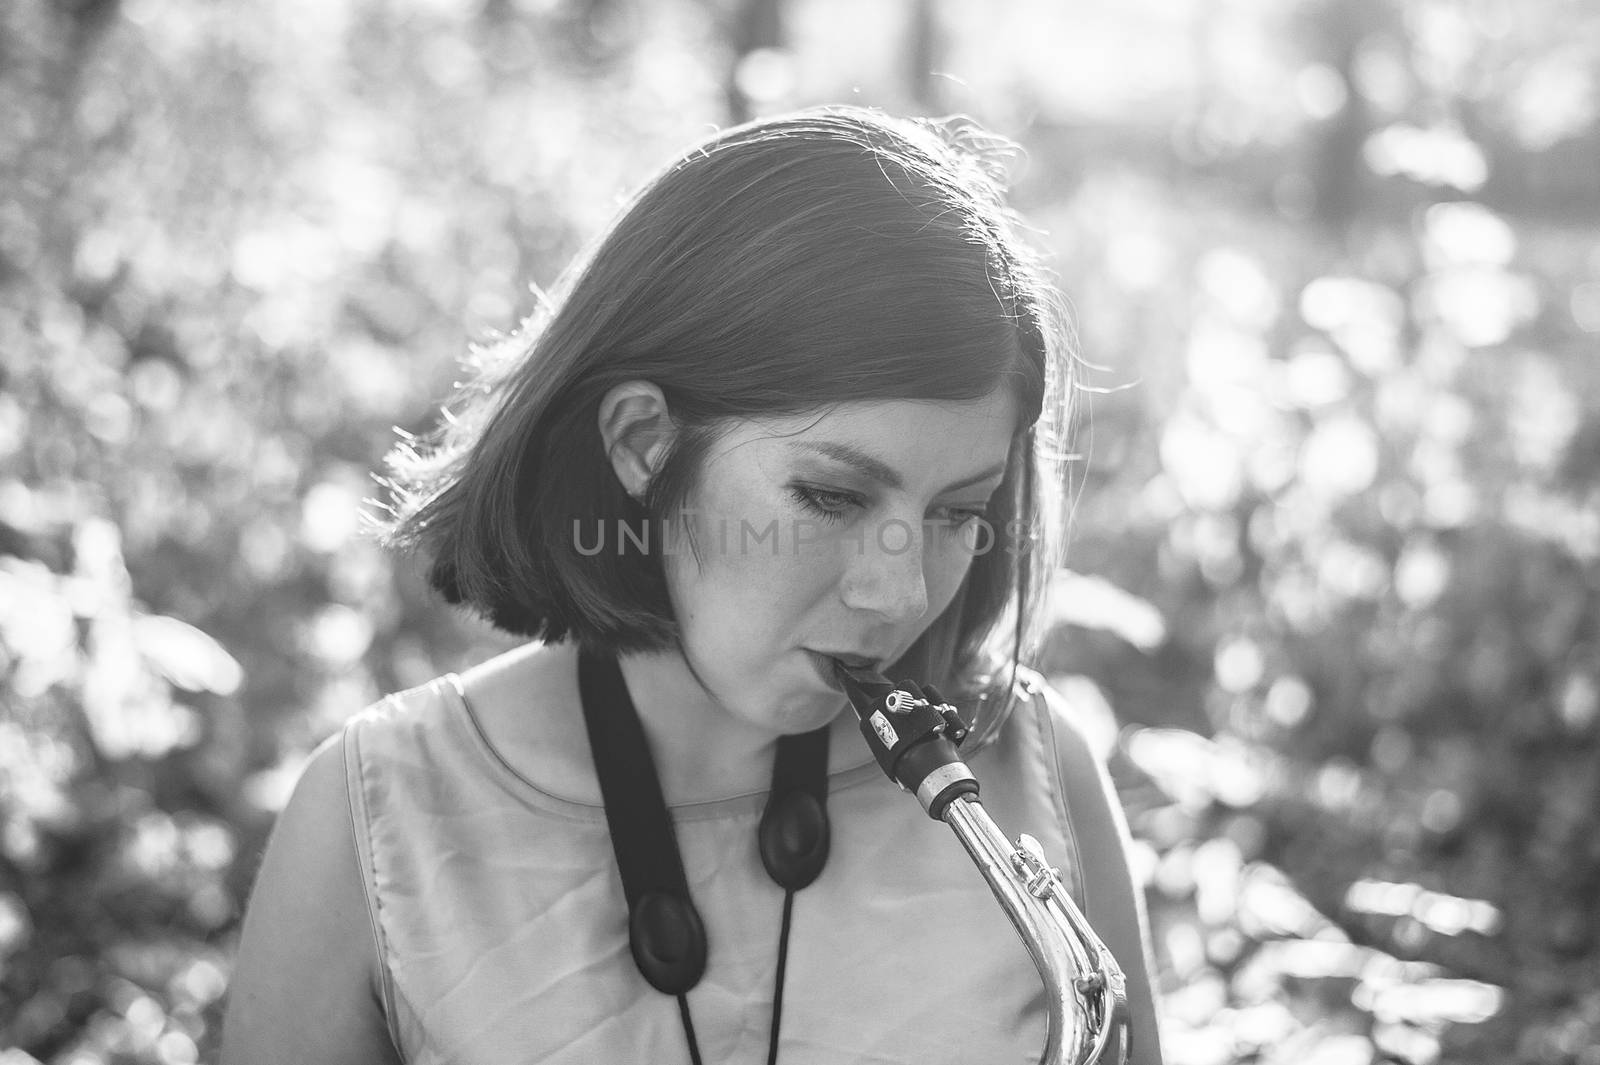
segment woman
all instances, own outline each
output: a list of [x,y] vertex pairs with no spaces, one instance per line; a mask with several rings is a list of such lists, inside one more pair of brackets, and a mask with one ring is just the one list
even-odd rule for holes
[[225,1030],[225,1061],[408,1062],[991,1062],[1037,1060],[1045,1031],[1038,977],[986,886],[949,832],[881,777],[841,693],[840,665],[935,683],[974,727],[962,750],[999,825],[1036,835],[1128,976],[1135,1062],[1159,1061],[1141,904],[1126,861],[1126,832],[1105,777],[1057,697],[1017,664],[1028,651],[1058,516],[1052,503],[1069,376],[1061,316],[1001,203],[991,145],[968,125],[905,122],[860,109],[828,109],[754,123],[713,136],[654,177],[562,287],[547,312],[484,364],[427,446],[393,455],[393,543],[425,554],[436,589],[531,642],[475,669],[384,700],[315,753],[268,846],[244,928]]

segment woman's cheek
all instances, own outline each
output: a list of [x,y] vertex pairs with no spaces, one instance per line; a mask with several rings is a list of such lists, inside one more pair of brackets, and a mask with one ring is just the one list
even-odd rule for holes
[[938,617],[950,603],[972,566],[972,556],[963,550],[952,546],[947,548],[944,556],[936,557],[927,580],[929,595],[929,605],[928,620]]

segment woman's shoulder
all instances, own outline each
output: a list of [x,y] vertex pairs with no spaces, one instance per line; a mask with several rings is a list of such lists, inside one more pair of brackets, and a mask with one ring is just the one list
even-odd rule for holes
[[460,679],[455,673],[446,673],[409,688],[390,693],[363,708],[348,719],[345,728],[400,728],[417,726],[438,718],[448,712],[460,692]]
[[1029,667],[1019,667],[1015,687],[1013,716],[1019,712],[1029,714],[1053,735],[1057,741],[1086,749],[1097,761],[1106,762],[1115,746],[1119,729],[1114,712],[1102,691],[1089,678],[1073,675],[1046,676]]
[[507,719],[526,716],[530,705],[543,706],[565,696],[565,649],[533,643],[504,652],[460,673],[447,672],[428,681],[388,695],[351,717],[346,729],[361,732],[361,738],[378,735],[425,734],[458,724],[464,716],[479,730],[496,729]]
[[577,677],[577,646],[572,643],[543,643],[535,641],[515,647],[465,671],[458,678],[459,690],[480,715],[493,716],[510,707],[521,713],[532,700],[541,704],[573,701],[578,698]]
[[453,674],[443,674],[419,685],[387,695],[352,715],[339,731],[325,740],[328,758],[340,758],[353,776],[363,776],[379,764],[411,761],[436,748],[451,735],[461,704],[459,679]]
[[458,681],[464,712],[489,756],[545,795],[586,806],[598,805],[601,800],[590,754],[578,682],[578,647],[572,642],[545,644],[534,642],[506,652],[462,674]]
[[577,647],[570,643],[545,644],[533,642],[511,649],[458,674],[446,674],[425,684],[388,696],[351,720],[346,730],[361,772],[441,778],[465,772],[496,780],[531,800],[537,794],[584,807],[600,803],[583,720],[577,677]]

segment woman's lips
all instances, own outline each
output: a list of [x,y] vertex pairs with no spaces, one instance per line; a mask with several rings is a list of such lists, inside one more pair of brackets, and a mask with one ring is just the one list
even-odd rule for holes
[[830,687],[837,691],[845,691],[837,675],[837,670],[861,671],[870,673],[875,671],[876,660],[864,655],[846,654],[835,654],[807,649],[806,653],[813,663],[821,679]]
[[834,681],[848,697],[858,716],[864,718],[875,701],[891,692],[896,685],[871,667],[855,668],[835,660]]

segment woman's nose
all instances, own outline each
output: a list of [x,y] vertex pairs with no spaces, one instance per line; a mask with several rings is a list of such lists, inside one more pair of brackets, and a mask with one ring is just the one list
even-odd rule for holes
[[883,530],[880,536],[869,535],[846,571],[840,588],[844,604],[851,609],[873,612],[894,623],[920,619],[928,610],[923,537],[920,530],[907,530],[894,523],[894,527]]

